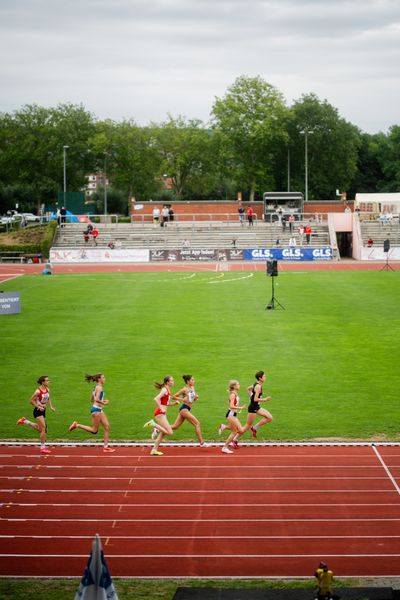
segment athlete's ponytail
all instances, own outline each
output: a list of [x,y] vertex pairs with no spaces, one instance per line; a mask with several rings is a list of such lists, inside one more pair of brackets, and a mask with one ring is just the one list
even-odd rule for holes
[[188,383],[193,376],[188,374],[187,375],[183,375],[182,377],[185,383],[188,384]]
[[85,377],[85,381],[88,382],[98,382],[100,378],[101,378],[103,374],[102,373],[98,373],[94,375],[86,374]]
[[172,376],[165,376],[162,383],[155,381],[153,383],[154,387],[159,390],[161,390],[172,378]]

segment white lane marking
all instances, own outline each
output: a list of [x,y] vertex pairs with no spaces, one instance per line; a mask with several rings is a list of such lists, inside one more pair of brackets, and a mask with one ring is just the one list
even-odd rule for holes
[[400,488],[383,459],[378,451],[375,446],[373,444],[372,448],[378,458],[389,478],[395,489],[400,496]]

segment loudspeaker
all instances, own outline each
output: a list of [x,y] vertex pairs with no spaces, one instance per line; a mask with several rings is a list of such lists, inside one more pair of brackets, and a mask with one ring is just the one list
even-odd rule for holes
[[267,276],[274,277],[278,276],[278,261],[276,260],[268,260],[266,264],[266,268]]
[[385,239],[383,243],[383,251],[386,253],[388,253],[390,249],[390,241],[389,239]]

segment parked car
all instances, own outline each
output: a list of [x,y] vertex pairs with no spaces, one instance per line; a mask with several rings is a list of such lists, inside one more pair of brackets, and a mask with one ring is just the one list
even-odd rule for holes
[[31,213],[19,213],[16,215],[14,215],[18,218],[25,219],[25,221],[30,222],[40,222],[40,217]]

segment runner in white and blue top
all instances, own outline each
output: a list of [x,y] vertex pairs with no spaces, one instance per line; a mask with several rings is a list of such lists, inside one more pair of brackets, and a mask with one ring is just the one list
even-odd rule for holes
[[180,400],[182,403],[179,409],[179,413],[174,424],[172,425],[172,429],[176,430],[186,421],[193,425],[194,428],[201,447],[208,447],[209,445],[204,440],[201,430],[200,422],[191,412],[193,404],[198,398],[198,394],[196,392],[194,387],[195,381],[193,375],[183,375],[182,377],[186,385],[171,397],[175,400]]

